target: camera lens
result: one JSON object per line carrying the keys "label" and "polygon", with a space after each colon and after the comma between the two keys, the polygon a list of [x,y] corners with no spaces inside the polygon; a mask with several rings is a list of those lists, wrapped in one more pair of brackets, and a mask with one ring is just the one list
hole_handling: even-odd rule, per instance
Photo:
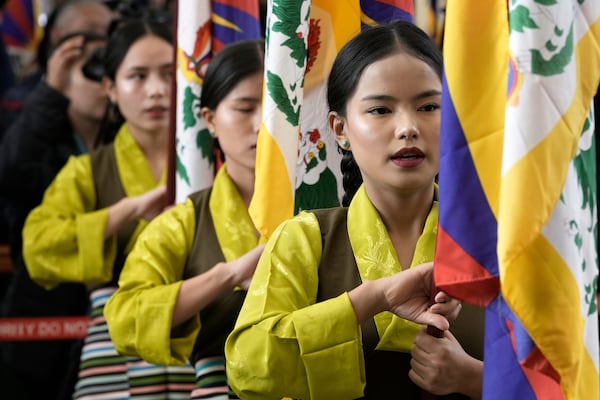
{"label": "camera lens", "polygon": [[104,47],[99,47],[94,49],[82,67],[82,72],[85,77],[90,80],[98,82],[102,80],[104,73],[103,61]]}

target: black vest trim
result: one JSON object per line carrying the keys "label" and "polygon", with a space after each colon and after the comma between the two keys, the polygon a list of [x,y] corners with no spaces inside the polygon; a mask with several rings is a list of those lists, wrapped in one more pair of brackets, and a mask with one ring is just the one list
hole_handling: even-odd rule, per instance
{"label": "black vest trim", "polygon": [[[90,153],[90,157],[96,195],[96,209],[98,210],[112,206],[120,200],[127,196],[124,189],[120,178],[114,150],[114,142],[99,148]],[[117,251],[111,281],[103,286],[117,286],[119,276],[122,270],[126,257],[125,251],[130,240],[134,233],[137,226],[137,221],[126,224],[117,233]]]}
{"label": "black vest trim", "polygon": [[[220,295],[210,304],[200,312],[201,329],[193,350],[191,358],[192,363],[202,358],[213,356],[224,356],[224,347],[226,338],[233,329],[247,292],[241,291],[230,291]],[[184,272],[184,279],[201,274],[209,270],[219,263],[225,261],[214,227],[214,223],[209,208],[209,201],[212,189],[210,188],[195,193],[189,196],[194,204],[197,221],[195,239]]]}

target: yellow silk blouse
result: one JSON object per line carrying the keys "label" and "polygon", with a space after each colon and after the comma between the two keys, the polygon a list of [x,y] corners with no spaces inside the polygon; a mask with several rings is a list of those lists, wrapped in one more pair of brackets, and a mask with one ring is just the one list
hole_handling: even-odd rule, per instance
{"label": "yellow silk blouse", "polygon": [[[117,247],[115,235],[104,241],[104,235],[109,209],[97,209],[94,181],[89,154],[70,157],[67,163],[57,175],[46,191],[41,204],[28,215],[23,231],[23,254],[30,275],[34,281],[47,288],[51,288],[63,282],[79,282],[89,284],[101,284],[111,280]],[[114,141],[114,150],[121,182],[127,196],[139,196],[165,182],[165,174],[160,182],[156,182],[149,165],[141,149],[131,134],[127,124],[123,124]],[[128,251],[138,235],[148,223],[144,220],[140,220],[126,250]]]}
{"label": "yellow silk blouse", "polygon": [[[259,263],[235,327],[226,344],[227,373],[231,386],[243,399],[261,399],[286,397],[320,399],[361,398],[365,385],[364,362],[360,328],[347,293],[316,304],[318,285],[318,269],[322,253],[320,228],[314,213],[304,212],[280,226],[269,240]],[[348,209],[348,231],[351,244],[362,280],[373,280],[402,271],[387,231],[378,213],[361,186]],[[387,312],[374,316],[380,339],[377,350],[409,351],[420,326]],[[416,265],[433,260],[438,216],[437,201],[434,201],[416,248],[412,263]]]}
{"label": "yellow silk blouse", "polygon": [[[187,260],[195,240],[202,240],[196,237],[196,221],[195,208],[191,200],[187,199],[154,219],[140,236],[126,262],[119,281],[119,288],[106,305],[105,314],[112,339],[118,351],[124,354],[137,355],[152,363],[167,365],[180,365],[188,361],[202,324],[198,315],[176,329],[172,330],[172,316]],[[220,247],[227,262],[238,258],[258,245],[256,233],[246,207],[234,184],[228,176],[225,164],[216,175],[209,203],[209,207]]]}

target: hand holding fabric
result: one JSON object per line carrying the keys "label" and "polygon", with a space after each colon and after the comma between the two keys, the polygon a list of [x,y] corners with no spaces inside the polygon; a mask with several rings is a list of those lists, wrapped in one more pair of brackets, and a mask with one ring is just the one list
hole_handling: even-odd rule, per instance
{"label": "hand holding fabric", "polygon": [[462,308],[462,305],[460,301],[456,299],[451,297],[444,292],[440,291],[435,296],[434,300],[434,304],[430,307],[430,311],[444,316],[450,323],[456,320]]}
{"label": "hand holding fabric", "polygon": [[[432,325],[442,330],[447,330],[449,326],[448,320],[443,316],[438,313],[433,312],[429,309],[430,297],[430,288],[432,284],[433,276],[433,263],[429,262],[409,269],[381,280],[387,280],[387,287],[384,292],[385,299],[388,305],[386,309],[400,317],[406,319],[419,323]],[[444,309],[444,306],[438,305],[438,308]]]}

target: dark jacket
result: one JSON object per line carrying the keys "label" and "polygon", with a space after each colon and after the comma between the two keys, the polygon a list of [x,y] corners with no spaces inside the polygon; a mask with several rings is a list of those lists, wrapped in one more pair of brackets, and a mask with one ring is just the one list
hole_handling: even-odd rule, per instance
{"label": "dark jacket", "polygon": [[[69,99],[47,85],[42,80],[28,97],[18,118],[6,131],[0,143],[0,206],[9,228],[9,242],[15,269],[2,304],[2,317],[20,317],[86,315],[87,307],[87,297],[84,284],[64,284],[50,291],[41,288],[30,279],[21,254],[22,243],[21,234],[25,219],[29,212],[40,203],[46,189],[71,155],[79,152],[67,114]],[[2,384],[21,386],[12,390],[8,388],[6,393],[33,398],[41,394],[43,398],[67,398],[68,394],[60,395],[68,369],[77,368],[78,352],[72,350],[76,342],[71,340],[55,341],[19,342],[0,342],[3,368],[9,368],[11,380]]]}

